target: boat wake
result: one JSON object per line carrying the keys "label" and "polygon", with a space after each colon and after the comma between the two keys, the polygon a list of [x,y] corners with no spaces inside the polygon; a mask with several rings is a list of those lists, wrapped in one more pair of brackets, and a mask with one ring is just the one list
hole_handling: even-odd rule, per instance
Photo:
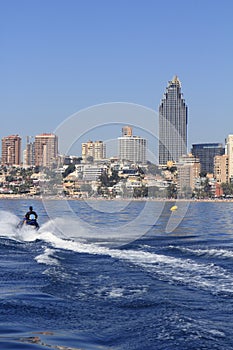
{"label": "boat wake", "polygon": [[[97,256],[107,256],[114,259],[118,259],[149,273],[152,277],[165,282],[180,285],[184,285],[190,288],[200,289],[208,291],[215,294],[220,293],[233,295],[233,274],[229,272],[224,268],[211,262],[196,261],[196,259],[187,257],[187,253],[192,250],[186,247],[183,253],[181,248],[178,248],[183,255],[178,257],[170,255],[158,254],[147,251],[145,246],[143,250],[118,249],[109,247],[102,244],[86,242],[85,240],[81,241],[77,241],[71,238],[67,239],[68,235],[66,232],[66,238],[63,237],[64,233],[56,229],[53,221],[49,221],[41,226],[40,230],[36,231],[28,227],[18,230],[15,228],[18,221],[17,217],[8,213],[4,216],[1,212],[0,229],[0,236],[22,242],[32,242],[38,240],[43,242],[42,249],[44,251],[34,258],[39,264],[51,265],[55,266],[63,263],[59,258],[57,252],[61,250],[71,251],[81,254],[89,254]],[[233,257],[233,252],[215,249],[202,250],[191,251],[197,256],[203,254],[213,256]],[[176,249],[173,245],[172,250]]]}
{"label": "boat wake", "polygon": [[183,254],[190,255],[196,257],[216,258],[225,259],[233,259],[233,250],[222,248],[197,248],[181,247],[177,246],[177,247],[172,246],[168,247],[173,250],[176,250],[182,252]]}
{"label": "boat wake", "polygon": [[[151,274],[152,278],[155,278],[161,281],[178,285],[185,285],[191,288],[206,290],[212,293],[225,293],[233,295],[233,274],[222,267],[211,263],[207,263],[197,262],[191,259],[174,257],[170,256],[143,251],[118,249],[113,249],[92,243],[85,243],[62,239],[49,232],[45,232],[41,234],[41,238],[45,241],[50,243],[57,250],[68,250],[82,254],[103,255],[109,256],[111,258],[122,260]],[[53,262],[51,259],[52,255],[52,251],[45,250],[43,257],[43,254],[36,258],[39,263],[48,263],[50,266]],[[54,263],[58,264],[57,258]]]}

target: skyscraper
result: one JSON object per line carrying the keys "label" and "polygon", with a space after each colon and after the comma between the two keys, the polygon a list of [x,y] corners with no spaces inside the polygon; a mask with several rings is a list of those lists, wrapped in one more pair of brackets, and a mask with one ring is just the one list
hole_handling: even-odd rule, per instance
{"label": "skyscraper", "polygon": [[11,166],[14,165],[20,165],[21,159],[21,138],[17,135],[9,135],[11,136],[4,137],[2,140],[2,164]]}
{"label": "skyscraper", "polygon": [[56,135],[48,133],[45,133],[35,136],[35,166],[51,167],[53,165],[52,164],[56,163],[58,155],[58,139]]}
{"label": "skyscraper", "polygon": [[123,160],[127,160],[131,161],[135,163],[145,163],[146,161],[146,139],[143,138],[138,136],[133,136],[132,133],[132,128],[128,127],[124,127],[123,129],[122,127],[122,137],[118,137],[119,155],[119,159]]}
{"label": "skyscraper", "polygon": [[180,156],[187,154],[187,107],[185,101],[181,92],[181,84],[177,76],[175,76],[172,81],[169,81],[166,91],[159,107],[159,164],[164,165],[169,161],[177,162]]}

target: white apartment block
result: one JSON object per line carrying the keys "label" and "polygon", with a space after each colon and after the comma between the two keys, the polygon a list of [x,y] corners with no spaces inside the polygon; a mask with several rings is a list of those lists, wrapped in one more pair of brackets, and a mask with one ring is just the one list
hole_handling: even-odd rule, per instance
{"label": "white apartment block", "polygon": [[233,179],[233,135],[228,135],[228,137],[226,139],[226,155],[227,153],[229,160],[228,158],[229,166],[228,173],[229,181],[232,181]]}
{"label": "white apartment block", "polygon": [[134,163],[141,163],[145,164],[146,162],[146,139],[143,138],[138,136],[123,136],[118,138],[119,155],[119,159],[122,160],[126,160],[130,161]]}

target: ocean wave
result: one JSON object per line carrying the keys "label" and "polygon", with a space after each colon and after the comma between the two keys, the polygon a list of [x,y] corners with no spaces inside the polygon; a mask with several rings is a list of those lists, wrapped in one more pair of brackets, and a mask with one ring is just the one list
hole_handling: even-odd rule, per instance
{"label": "ocean wave", "polygon": [[226,249],[220,248],[205,248],[207,249],[201,248],[193,248],[183,247],[169,246],[170,249],[174,250],[178,250],[182,252],[182,253],[186,253],[191,254],[195,256],[202,256],[218,258],[226,258],[233,259],[233,250]]}

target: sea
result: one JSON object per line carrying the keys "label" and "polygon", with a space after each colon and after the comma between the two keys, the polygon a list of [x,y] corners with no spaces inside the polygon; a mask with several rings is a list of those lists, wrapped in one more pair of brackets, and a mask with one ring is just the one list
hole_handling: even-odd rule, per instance
{"label": "sea", "polygon": [[[60,200],[59,199],[0,199],[0,349],[43,350],[47,349],[70,350],[152,350],[233,350],[233,202],[184,202],[124,200]],[[39,231],[29,227],[17,228],[18,224],[31,204],[38,215]]]}

